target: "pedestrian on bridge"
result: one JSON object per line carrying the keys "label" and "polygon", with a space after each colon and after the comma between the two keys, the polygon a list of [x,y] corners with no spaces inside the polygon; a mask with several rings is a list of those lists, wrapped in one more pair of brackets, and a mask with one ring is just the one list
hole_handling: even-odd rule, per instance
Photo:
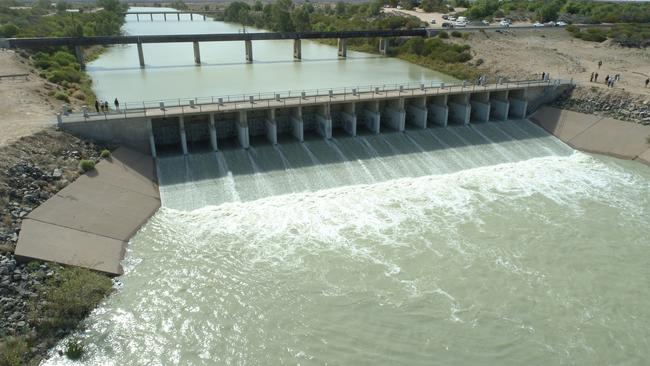
{"label": "pedestrian on bridge", "polygon": [[118,112],[119,110],[119,102],[117,98],[115,98],[114,102],[115,108]]}

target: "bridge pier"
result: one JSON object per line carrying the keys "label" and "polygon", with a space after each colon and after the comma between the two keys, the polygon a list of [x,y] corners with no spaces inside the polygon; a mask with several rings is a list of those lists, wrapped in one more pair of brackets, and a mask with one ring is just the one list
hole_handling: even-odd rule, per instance
{"label": "bridge pier", "polygon": [[205,22],[206,18],[206,16],[204,13],[203,15],[203,19]]}
{"label": "bridge pier", "polygon": [[156,148],[155,139],[153,132],[152,121],[150,117],[148,120],[147,118],[147,123],[148,127],[149,135],[148,137],[150,146],[150,151],[153,158],[157,158],[157,152]]}
{"label": "bridge pier", "polygon": [[150,13],[150,18],[152,22],[153,20],[153,13]]}
{"label": "bridge pier", "polygon": [[217,151],[218,149],[217,137],[217,133],[215,125],[215,118],[214,113],[210,113],[209,116],[209,126],[210,138],[211,146],[213,151]]}
{"label": "bridge pier", "polygon": [[239,140],[240,144],[244,149],[248,149],[250,146],[249,130],[247,116],[247,111],[239,111],[239,119],[236,124],[238,140]]}
{"label": "bridge pier", "polygon": [[167,20],[167,18],[166,13],[163,13],[165,23]]}
{"label": "bridge pier", "polygon": [[410,124],[423,129],[427,128],[427,119],[426,97],[421,97],[413,98],[407,101],[406,106],[406,111]]}
{"label": "bridge pier", "polygon": [[318,113],[316,114],[317,128],[317,132],[326,139],[332,139],[332,124],[330,108],[330,104],[324,104],[319,107]]}
{"label": "bridge pier", "polygon": [[302,115],[302,107],[299,106],[291,110],[290,115],[290,120],[292,128],[292,133],[295,138],[300,142],[304,142],[304,125]]}
{"label": "bridge pier", "polygon": [[245,40],[245,57],[247,62],[252,62],[253,60],[253,56],[252,41],[250,40]]}
{"label": "bridge pier", "polygon": [[266,132],[268,141],[272,143],[273,145],[277,145],[277,123],[275,117],[275,109],[269,109],[267,112],[267,117],[265,121]]}
{"label": "bridge pier", "polygon": [[447,95],[440,95],[438,96],[431,97],[431,102],[428,106],[428,112],[427,116],[428,122],[444,127],[446,127],[448,123],[448,118],[449,112],[447,104],[448,100]]}
{"label": "bridge pier", "polygon": [[343,121],[343,127],[345,131],[349,134],[354,137],[357,135],[357,125],[356,108],[356,104],[353,102],[344,105],[341,114]]}
{"label": "bridge pier", "polygon": [[386,38],[382,37],[380,38],[379,39],[379,52],[380,54],[385,55],[387,54],[388,45],[388,41]]}
{"label": "bridge pier", "polygon": [[177,20],[180,21],[180,13],[177,13]]}
{"label": "bridge pier", "polygon": [[77,61],[79,64],[81,69],[84,70],[85,68],[85,64],[82,47],[78,45],[76,46],[75,47],[75,54]]}
{"label": "bridge pier", "polygon": [[201,64],[200,49],[198,40],[193,42],[194,58],[196,66]]}
{"label": "bridge pier", "polygon": [[295,39],[294,40],[293,51],[293,55],[294,59],[300,60],[301,58],[301,39],[297,38]]}
{"label": "bridge pier", "polygon": [[193,20],[193,13],[190,13],[190,18],[192,22]]}
{"label": "bridge pier", "polygon": [[181,144],[183,153],[183,155],[187,155],[188,153],[188,149],[187,140],[184,121],[184,116],[180,115],[182,116],[179,116],[179,127],[181,140]]}
{"label": "bridge pier", "polygon": [[145,67],[145,64],[143,52],[143,47],[141,42],[138,42],[137,45],[138,54],[140,67],[143,68]]}
{"label": "bridge pier", "polygon": [[138,21],[139,23],[140,18],[139,20],[139,14],[136,14],[137,23]]}
{"label": "bridge pier", "polygon": [[343,38],[338,38],[338,56],[341,57],[346,58],[347,56],[347,39]]}

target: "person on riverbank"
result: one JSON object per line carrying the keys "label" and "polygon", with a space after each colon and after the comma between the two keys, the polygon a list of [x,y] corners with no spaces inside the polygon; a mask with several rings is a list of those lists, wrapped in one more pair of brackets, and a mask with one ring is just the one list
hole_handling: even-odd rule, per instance
{"label": "person on riverbank", "polygon": [[600,69],[602,65],[602,60],[599,60],[598,63],[598,69]]}
{"label": "person on riverbank", "polygon": [[115,98],[114,103],[116,111],[119,111],[119,102],[117,98]]}
{"label": "person on riverbank", "polygon": [[594,82],[596,82],[597,84],[598,75],[600,75],[596,72],[594,75]]}
{"label": "person on riverbank", "polygon": [[650,78],[647,78],[645,81],[645,88],[647,88],[650,83]]}
{"label": "person on riverbank", "polygon": [[592,72],[590,78],[590,82],[593,82],[594,80],[594,72]]}

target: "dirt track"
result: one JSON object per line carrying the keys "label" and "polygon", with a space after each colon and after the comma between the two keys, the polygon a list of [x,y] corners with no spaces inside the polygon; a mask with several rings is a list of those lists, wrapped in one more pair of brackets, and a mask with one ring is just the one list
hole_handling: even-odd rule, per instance
{"label": "dirt track", "polygon": [[[624,48],[608,41],[602,43],[588,42],[573,38],[564,29],[557,28],[550,30],[512,30],[501,33],[491,30],[484,33],[476,32],[467,41],[459,40],[454,42],[471,44],[474,61],[483,60],[482,68],[486,68],[491,75],[501,75],[516,79],[535,76],[545,72],[550,73],[552,78],[572,78],[582,84],[607,89],[605,82],[606,75],[620,74],[621,80],[615,85],[615,89],[642,95],[650,96],[650,88],[644,88],[644,82],[650,75],[650,49]],[[598,83],[589,83],[591,72],[599,72]],[[597,64],[600,59],[603,63],[600,71]]]}
{"label": "dirt track", "polygon": [[0,78],[0,147],[23,136],[27,136],[48,126],[53,126],[56,122],[55,111],[61,108],[62,103],[48,96],[49,91],[56,90],[56,86],[45,81],[37,75],[30,72],[30,67],[24,63],[22,59],[12,51],[0,50],[0,75],[30,73],[27,79],[23,77],[8,79]]}

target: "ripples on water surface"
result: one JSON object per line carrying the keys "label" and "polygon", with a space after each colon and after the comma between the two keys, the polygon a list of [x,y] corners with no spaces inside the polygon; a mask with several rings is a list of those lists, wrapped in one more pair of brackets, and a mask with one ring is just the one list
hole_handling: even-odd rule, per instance
{"label": "ripples on water surface", "polygon": [[[103,304],[87,321],[88,364],[127,365],[297,365],[467,365],[646,364],[649,355],[650,301],[648,248],[650,243],[650,170],[639,164],[591,157],[571,150],[526,121],[359,137],[355,140],[339,137],[330,143],[314,140],[305,143],[312,155],[289,152],[299,144],[280,144],[286,158],[269,146],[258,145],[248,154],[240,150],[181,158],[162,158],[159,163],[164,206],[130,243],[122,289]],[[64,364],[68,361],[54,357],[48,364]],[[215,204],[200,209],[201,201]],[[421,151],[411,151],[415,140]],[[311,158],[322,164],[310,165]]]}

